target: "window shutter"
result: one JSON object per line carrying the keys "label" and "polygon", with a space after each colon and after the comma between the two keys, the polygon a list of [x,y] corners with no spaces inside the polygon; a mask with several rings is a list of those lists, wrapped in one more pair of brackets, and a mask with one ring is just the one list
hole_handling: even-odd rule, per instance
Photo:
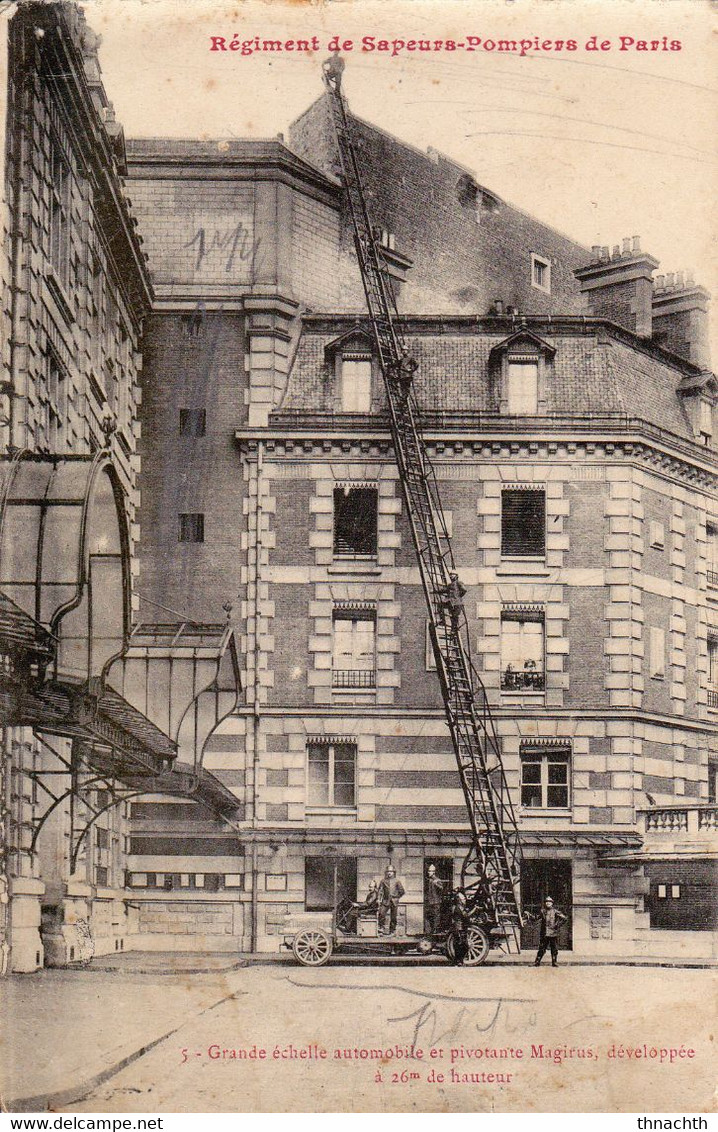
{"label": "window shutter", "polygon": [[545,491],[536,489],[507,489],[502,492],[501,556],[529,556],[542,557],[545,553],[545,534],[546,518]]}

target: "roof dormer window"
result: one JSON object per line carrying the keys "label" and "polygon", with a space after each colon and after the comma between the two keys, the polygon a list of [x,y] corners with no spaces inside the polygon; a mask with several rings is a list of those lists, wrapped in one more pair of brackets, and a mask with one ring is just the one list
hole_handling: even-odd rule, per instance
{"label": "roof dormer window", "polygon": [[341,393],[341,406],[342,412],[351,413],[367,413],[371,412],[372,381],[372,361],[370,356],[353,354],[343,354],[339,362]]}
{"label": "roof dormer window", "polygon": [[372,343],[370,335],[361,326],[356,326],[348,332],[326,344],[325,355],[327,366],[335,374],[335,390],[334,403],[335,411],[346,413],[370,413],[372,408],[372,382],[373,366]]}
{"label": "roof dormer window", "polygon": [[517,417],[541,415],[546,413],[551,370],[556,349],[551,344],[527,329],[523,328],[495,345],[491,351],[490,360],[494,403],[501,413]]}
{"label": "roof dormer window", "polygon": [[551,290],[551,265],[549,260],[534,253],[531,253],[531,286],[544,292],[550,294]]}
{"label": "roof dormer window", "polygon": [[507,414],[517,416],[538,415],[538,386],[539,364],[537,358],[522,358],[514,359],[509,357],[507,371]]}

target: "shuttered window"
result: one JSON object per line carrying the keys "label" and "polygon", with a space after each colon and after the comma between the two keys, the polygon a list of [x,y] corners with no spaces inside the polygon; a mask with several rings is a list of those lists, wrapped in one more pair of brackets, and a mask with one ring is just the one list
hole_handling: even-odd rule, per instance
{"label": "shuttered window", "polygon": [[204,542],[204,513],[185,513],[179,515],[179,520],[178,541],[183,542],[200,543]]}
{"label": "shuttered window", "polygon": [[180,409],[180,436],[197,438],[205,436],[206,430],[206,409]]}
{"label": "shuttered window", "polygon": [[505,489],[502,493],[501,538],[501,552],[503,557],[543,557],[545,553],[545,534],[546,518],[545,491],[536,489]]}
{"label": "shuttered window", "polygon": [[536,415],[538,411],[538,361],[510,360],[508,366],[507,412],[511,415]]}
{"label": "shuttered window", "polygon": [[341,406],[343,412],[369,413],[371,409],[371,387],[372,367],[371,358],[345,355],[341,362]]}
{"label": "shuttered window", "polygon": [[342,486],[334,488],[334,540],[333,545],[334,555],[338,557],[375,557],[377,552],[377,505],[378,493],[375,488]]}

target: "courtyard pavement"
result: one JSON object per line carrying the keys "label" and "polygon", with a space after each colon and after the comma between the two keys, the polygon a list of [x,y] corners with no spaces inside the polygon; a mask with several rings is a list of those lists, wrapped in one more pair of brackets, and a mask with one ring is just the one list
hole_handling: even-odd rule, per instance
{"label": "courtyard pavement", "polygon": [[[0,1047],[3,1107],[8,1111],[157,1112],[194,1111],[404,1111],[402,1104],[433,1112],[450,1103],[460,1111],[523,1110],[528,1095],[537,1111],[619,1111],[635,1094],[638,1111],[700,1111],[709,1090],[716,984],[714,972],[638,960],[587,962],[563,953],[561,968],[533,970],[531,955],[495,961],[477,969],[454,969],[439,959],[429,963],[398,959],[373,964],[337,959],[322,969],[298,968],[290,958],[128,953],[96,959],[90,969],[54,970],[7,978],[0,986],[3,1026]],[[482,1088],[460,1080],[450,1092],[426,1080],[431,1065],[419,1065],[420,1077],[393,1084],[391,1064],[381,1087],[375,1079],[376,1065],[358,1060],[331,1066],[334,1048],[409,1045],[441,1048],[474,1046],[478,1043],[530,1047],[538,1042],[545,1047],[592,1048],[604,1071],[596,1078],[594,1059],[534,1057],[514,1067],[513,1082]],[[611,1041],[695,1049],[694,1056],[640,1064],[607,1056]],[[273,1057],[273,1051],[288,1049],[288,1043],[310,1050],[309,1061]],[[452,1066],[454,1073],[492,1068],[472,1060]],[[215,1042],[220,1050],[245,1050],[245,1059],[212,1055]],[[311,1044],[328,1049],[330,1062],[311,1058]]]}

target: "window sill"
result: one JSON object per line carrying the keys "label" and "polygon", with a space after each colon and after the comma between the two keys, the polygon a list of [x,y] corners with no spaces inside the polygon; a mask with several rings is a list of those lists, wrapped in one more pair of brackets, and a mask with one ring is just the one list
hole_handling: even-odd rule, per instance
{"label": "window sill", "polygon": [[381,574],[382,568],[377,565],[375,557],[363,559],[359,558],[335,558],[332,564],[327,567],[327,573],[332,574],[355,574],[377,575]]}
{"label": "window sill", "polygon": [[353,702],[357,700],[374,700],[376,696],[376,687],[368,688],[344,688],[332,687],[332,700],[340,702]]}
{"label": "window sill", "polygon": [[327,806],[305,806],[305,813],[307,817],[326,816],[357,817],[357,807]]}
{"label": "window sill", "polygon": [[544,557],[520,558],[510,558],[504,557],[501,561],[500,565],[495,568],[496,575],[505,575],[528,574],[535,576],[546,577],[550,576],[551,572],[546,566]]}
{"label": "window sill", "polygon": [[562,808],[556,808],[528,807],[520,806],[519,811],[520,817],[540,816],[542,818],[550,817],[559,818],[571,818],[572,814],[572,807]]}

